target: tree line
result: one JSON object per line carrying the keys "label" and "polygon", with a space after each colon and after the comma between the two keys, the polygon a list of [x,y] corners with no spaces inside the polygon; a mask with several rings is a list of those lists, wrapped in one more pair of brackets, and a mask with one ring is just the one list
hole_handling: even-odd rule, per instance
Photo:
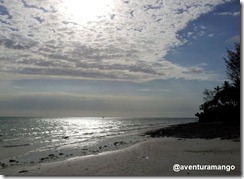
{"label": "tree line", "polygon": [[203,99],[204,103],[199,106],[199,108],[202,112],[194,114],[199,118],[199,122],[215,122],[219,121],[229,123],[233,123],[240,124],[240,80],[241,76],[240,67],[240,44],[236,42],[234,50],[227,49],[227,58],[224,59],[226,65],[228,81],[224,81],[224,83],[220,86],[215,87],[213,90],[205,89],[203,92]]}

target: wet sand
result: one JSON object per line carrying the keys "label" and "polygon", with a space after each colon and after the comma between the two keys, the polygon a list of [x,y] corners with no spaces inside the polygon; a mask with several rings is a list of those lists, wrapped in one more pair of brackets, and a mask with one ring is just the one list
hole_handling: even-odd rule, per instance
{"label": "wet sand", "polygon": [[[13,156],[0,161],[0,175],[5,173],[6,170],[10,171],[15,168],[26,166],[31,166],[40,164],[60,161],[67,160],[71,158],[87,156],[92,155],[97,155],[104,152],[119,150],[150,139],[149,135],[141,134],[133,134],[135,135],[130,135],[113,137],[104,139],[92,145],[81,145],[80,147],[74,148],[70,147],[63,150],[58,149],[45,151],[44,152],[40,151],[40,152],[36,151],[27,153],[27,155],[18,155],[22,153],[22,147],[11,147],[6,150],[0,152],[1,156],[8,156],[8,151]],[[24,171],[20,173],[25,173]]]}
{"label": "wet sand", "polygon": [[[51,175],[60,176],[192,176],[239,175],[241,170],[240,167],[241,160],[240,155],[240,142],[229,140],[213,139],[209,140],[203,139],[188,139],[166,138],[155,138],[132,146],[121,150],[106,152],[95,155],[91,155],[83,157],[77,157],[62,161],[47,163],[42,163],[37,165],[21,167],[6,168],[3,172],[4,175],[22,175],[53,176]],[[235,170],[231,171],[195,171],[191,170],[176,172],[174,172],[172,168],[174,164],[197,165],[197,164],[206,165],[235,165]]]}

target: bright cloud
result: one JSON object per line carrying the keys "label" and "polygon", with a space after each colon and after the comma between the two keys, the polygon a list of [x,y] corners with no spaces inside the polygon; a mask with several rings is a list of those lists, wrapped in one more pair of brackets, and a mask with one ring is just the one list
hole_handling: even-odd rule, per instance
{"label": "bright cloud", "polygon": [[[0,75],[4,78],[65,77],[93,79],[124,80],[142,80],[175,78],[194,79],[212,79],[217,78],[215,74],[204,70],[204,66],[200,64],[193,66],[182,66],[175,64],[165,57],[172,48],[178,47],[186,43],[186,39],[179,37],[178,33],[185,28],[188,24],[202,15],[212,11],[217,6],[228,2],[231,0],[182,0],[170,1],[148,0],[123,1],[117,0],[107,0],[97,6],[90,4],[81,4],[77,3],[78,8],[70,2],[75,2],[75,0],[44,0],[40,1],[36,0],[13,0],[11,1],[0,1],[0,71]],[[86,13],[89,17],[84,18],[84,10],[93,8],[98,10],[90,13]],[[201,26],[200,35],[204,35],[205,26]],[[79,5],[82,12],[79,15]],[[191,31],[187,35],[192,36]]]}

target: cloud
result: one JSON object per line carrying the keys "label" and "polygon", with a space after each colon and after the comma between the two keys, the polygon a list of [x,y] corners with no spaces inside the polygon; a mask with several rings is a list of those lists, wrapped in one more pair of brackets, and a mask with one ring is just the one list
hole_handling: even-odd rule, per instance
{"label": "cloud", "polygon": [[141,91],[146,92],[155,92],[153,93],[160,92],[160,93],[165,92],[169,93],[172,91],[168,89],[156,89],[144,88],[146,89],[141,89]]}
{"label": "cloud", "polygon": [[0,45],[8,49],[21,50],[29,49],[35,45],[36,43],[35,41],[27,40],[24,38],[16,35],[14,36],[12,37],[14,38],[1,38],[0,36]]}
{"label": "cloud", "polygon": [[208,37],[214,37],[216,35],[214,33],[210,33],[209,35],[208,33]]}
{"label": "cloud", "polygon": [[[175,78],[196,79],[213,79],[212,72],[205,72],[204,68],[198,69],[194,66],[189,66],[185,67],[173,63],[168,59],[165,58],[168,52],[173,48],[178,47],[186,43],[186,39],[179,37],[178,33],[184,29],[188,24],[204,14],[211,12],[217,6],[230,1],[228,0],[199,0],[163,1],[153,0],[131,1],[127,0],[123,1],[107,1],[106,7],[109,7],[109,11],[99,15],[94,19],[88,19],[88,20],[76,18],[74,14],[68,11],[64,0],[41,1],[33,0],[15,0],[0,2],[0,52],[1,56],[0,63],[0,74],[7,76],[28,78],[43,77],[58,77],[118,80],[142,80]],[[200,26],[199,35],[204,35],[206,27]],[[188,36],[193,36],[189,32]]]}
{"label": "cloud", "polygon": [[[27,116],[97,116],[152,116],[168,117],[172,115],[177,116],[181,116],[181,110],[189,114],[185,116],[192,116],[197,109],[198,104],[201,102],[201,98],[198,98],[202,90],[206,87],[210,89],[216,86],[216,82],[210,82],[206,81],[202,82],[189,80],[162,80],[148,81],[144,83],[111,81],[91,80],[82,80],[78,79],[74,80],[46,79],[47,80],[42,79],[38,80],[15,80],[11,81],[5,80],[1,80],[0,93],[0,112],[2,115]],[[186,111],[180,107],[187,106],[188,110]],[[206,64],[200,64],[203,66]]]}
{"label": "cloud", "polygon": [[226,40],[225,43],[227,44],[240,43],[241,39],[240,35],[237,35],[233,36]]}
{"label": "cloud", "polygon": [[214,13],[215,15],[226,16],[239,16],[240,14],[240,12],[221,12],[219,13]]}

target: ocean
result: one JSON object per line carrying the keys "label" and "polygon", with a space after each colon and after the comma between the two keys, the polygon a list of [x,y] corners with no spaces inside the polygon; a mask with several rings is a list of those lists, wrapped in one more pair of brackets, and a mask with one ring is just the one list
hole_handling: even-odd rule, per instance
{"label": "ocean", "polygon": [[133,118],[111,117],[82,117],[60,118],[42,118],[20,117],[0,117],[0,169],[17,165],[27,165],[53,161],[66,159],[72,157],[90,155],[95,155],[105,151],[117,150],[134,144],[143,141],[148,140],[149,137],[142,133],[148,130],[172,125],[192,122],[196,122],[197,118]]}

